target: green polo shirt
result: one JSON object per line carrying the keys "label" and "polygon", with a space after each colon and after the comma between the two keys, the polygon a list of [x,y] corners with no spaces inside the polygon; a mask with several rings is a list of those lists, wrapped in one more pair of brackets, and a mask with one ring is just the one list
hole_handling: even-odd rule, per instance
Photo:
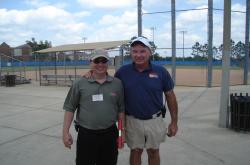
{"label": "green polo shirt", "polygon": [[91,78],[88,79],[84,77],[80,79],[75,81],[71,87],[68,93],[64,103],[63,109],[67,111],[74,112],[77,110],[76,119],[82,127],[95,130],[108,128],[116,122],[118,118],[118,113],[124,112],[124,93],[122,84],[120,80],[111,76],[107,76],[106,81],[101,84]]}

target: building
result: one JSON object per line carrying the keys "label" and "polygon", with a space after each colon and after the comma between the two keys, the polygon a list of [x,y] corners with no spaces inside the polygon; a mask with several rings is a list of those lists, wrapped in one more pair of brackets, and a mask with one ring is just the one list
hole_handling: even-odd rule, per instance
{"label": "building", "polygon": [[1,60],[6,61],[12,61],[12,59],[16,60],[15,59],[23,61],[29,61],[31,59],[32,55],[32,50],[31,46],[30,46],[27,44],[22,45],[15,47],[11,47],[7,44],[4,41],[0,46],[0,48]]}

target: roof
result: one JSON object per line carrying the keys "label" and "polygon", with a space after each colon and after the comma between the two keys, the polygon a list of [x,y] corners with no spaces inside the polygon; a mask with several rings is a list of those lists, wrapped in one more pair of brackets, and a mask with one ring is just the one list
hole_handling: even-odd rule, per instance
{"label": "roof", "polygon": [[30,45],[28,44],[25,44],[15,47],[15,49],[19,49],[26,48],[32,49]]}
{"label": "roof", "polygon": [[0,45],[0,46],[7,47],[11,47],[9,45],[4,42]]}
{"label": "roof", "polygon": [[126,44],[130,41],[128,40],[119,40],[121,41],[116,41],[98,42],[89,43],[73,44],[63,45],[54,47],[41,50],[35,52],[38,53],[49,53],[56,52],[73,51],[87,50],[102,49],[110,49],[115,48],[124,44]]}

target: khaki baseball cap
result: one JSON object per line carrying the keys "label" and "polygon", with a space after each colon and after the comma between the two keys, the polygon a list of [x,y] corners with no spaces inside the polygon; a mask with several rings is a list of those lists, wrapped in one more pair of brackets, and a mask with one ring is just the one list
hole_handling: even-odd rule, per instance
{"label": "khaki baseball cap", "polygon": [[92,61],[96,59],[96,58],[103,57],[107,59],[107,60],[111,60],[109,58],[108,52],[104,49],[95,49],[92,53],[90,57],[91,62]]}

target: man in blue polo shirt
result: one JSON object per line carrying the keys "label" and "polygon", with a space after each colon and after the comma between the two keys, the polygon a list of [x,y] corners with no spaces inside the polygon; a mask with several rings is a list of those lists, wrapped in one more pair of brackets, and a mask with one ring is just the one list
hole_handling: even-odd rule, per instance
{"label": "man in blue polo shirt", "polygon": [[[138,37],[132,40],[130,51],[133,62],[134,63],[123,66],[116,72],[115,77],[119,78],[122,81],[124,89],[125,104],[126,122],[126,140],[127,144],[131,150],[130,157],[130,165],[141,165],[141,156],[144,148],[146,148],[148,156],[148,165],[160,165],[160,158],[159,149],[160,143],[164,142],[166,134],[171,137],[176,135],[178,128],[177,123],[178,117],[178,107],[174,90],[174,84],[172,79],[168,72],[164,67],[152,64],[150,61],[150,57],[152,54],[151,46],[148,40],[144,37]],[[164,93],[170,114],[171,120],[167,128],[162,116],[162,110],[164,106],[162,93]]]}

